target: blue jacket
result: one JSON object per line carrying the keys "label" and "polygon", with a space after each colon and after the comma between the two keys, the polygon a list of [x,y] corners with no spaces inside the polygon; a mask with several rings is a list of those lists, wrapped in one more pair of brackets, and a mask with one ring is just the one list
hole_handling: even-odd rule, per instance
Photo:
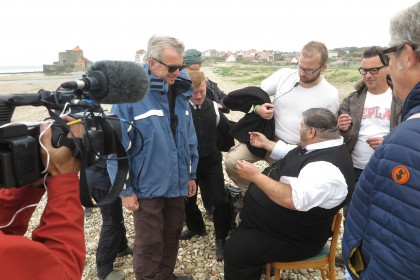
{"label": "blue jacket", "polygon": [[405,101],[402,112],[402,122],[390,133],[376,150],[363,172],[353,195],[345,225],[343,240],[343,255],[346,266],[354,279],[419,279],[420,269],[420,118],[408,118],[413,115],[420,112],[420,82],[412,90]]}
{"label": "blue jacket", "polygon": [[[197,140],[188,99],[192,95],[193,89],[189,78],[185,71],[182,71],[180,76],[171,87],[173,92],[177,92],[175,111],[178,121],[176,132],[174,137],[170,125],[170,114],[167,94],[169,87],[166,81],[153,75],[146,64],[144,68],[150,74],[150,90],[143,100],[134,103],[113,105],[112,112],[122,119],[134,124],[141,132],[143,140],[135,128],[123,122],[122,134],[123,144],[127,149],[129,156],[136,155],[129,160],[130,167],[129,174],[125,189],[121,192],[121,196],[127,196],[135,192],[138,198],[146,199],[160,197],[171,197],[188,196],[188,180],[196,178],[196,170],[198,162]],[[108,169],[112,182],[115,177],[117,165],[116,161],[110,160],[108,164]],[[143,148],[139,154],[135,155],[141,148],[144,143]]]}

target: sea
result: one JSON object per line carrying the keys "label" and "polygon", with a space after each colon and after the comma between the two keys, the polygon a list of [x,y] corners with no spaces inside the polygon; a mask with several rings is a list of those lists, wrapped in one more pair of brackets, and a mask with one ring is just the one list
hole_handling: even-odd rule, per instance
{"label": "sea", "polygon": [[0,75],[14,74],[23,73],[31,73],[42,72],[43,70],[43,66],[41,65],[39,66],[0,66]]}

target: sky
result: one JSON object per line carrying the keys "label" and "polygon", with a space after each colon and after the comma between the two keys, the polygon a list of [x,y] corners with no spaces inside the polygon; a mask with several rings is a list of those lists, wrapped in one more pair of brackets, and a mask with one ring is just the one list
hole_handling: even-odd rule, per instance
{"label": "sky", "polygon": [[135,52],[141,49],[146,50],[148,39],[154,34],[174,36],[184,42],[186,49],[193,48],[203,51],[210,49],[222,51],[233,51],[254,49],[258,50],[299,51],[304,44],[312,40],[324,42],[328,49],[343,47],[387,46],[389,38],[389,21],[397,12],[418,2],[414,0],[250,0],[235,1],[231,0],[151,0],[147,1],[133,0],[1,0],[0,32],[2,39],[0,50],[0,66],[26,66],[50,64],[58,60],[58,53],[79,46],[83,51],[85,57],[92,61],[105,60],[134,60]]}

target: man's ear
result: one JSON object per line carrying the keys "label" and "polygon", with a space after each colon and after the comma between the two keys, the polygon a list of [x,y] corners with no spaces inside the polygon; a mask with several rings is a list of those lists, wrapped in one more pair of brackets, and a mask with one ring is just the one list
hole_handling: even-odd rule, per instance
{"label": "man's ear", "polygon": [[317,133],[316,129],[314,127],[310,127],[307,131],[307,137],[310,139],[312,139],[316,137],[316,133]]}

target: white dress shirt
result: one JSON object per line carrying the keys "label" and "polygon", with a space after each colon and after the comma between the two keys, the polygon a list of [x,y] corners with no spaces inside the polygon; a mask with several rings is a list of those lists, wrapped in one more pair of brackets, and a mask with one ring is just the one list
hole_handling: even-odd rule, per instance
{"label": "white dress shirt", "polygon": [[[321,161],[312,162],[304,166],[297,177],[281,176],[280,182],[291,185],[292,191],[292,196],[295,209],[301,211],[307,211],[315,207],[320,207],[326,209],[330,209],[340,204],[346,197],[348,192],[346,180],[338,167],[329,162]],[[270,156],[275,159],[281,159],[291,150],[297,146],[288,144],[279,140],[275,146]],[[336,146],[343,145],[343,138],[330,140],[308,145],[306,148],[308,154],[312,151]]]}

